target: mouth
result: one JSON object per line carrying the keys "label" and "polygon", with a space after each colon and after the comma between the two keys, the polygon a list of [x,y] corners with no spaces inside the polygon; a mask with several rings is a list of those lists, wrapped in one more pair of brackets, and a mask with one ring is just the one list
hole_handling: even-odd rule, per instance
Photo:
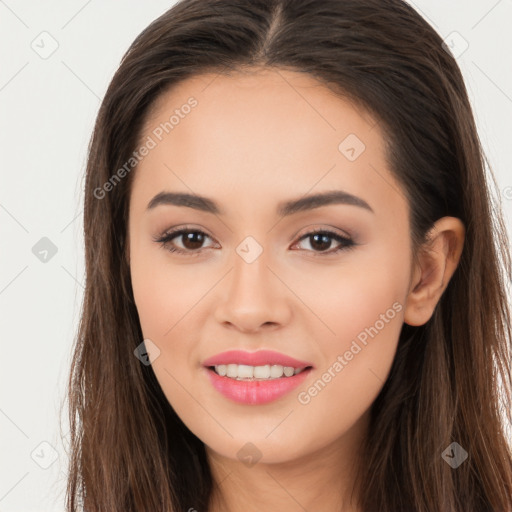
{"label": "mouth", "polygon": [[204,367],[204,370],[211,385],[226,398],[240,404],[255,406],[267,404],[288,396],[292,391],[305,382],[309,375],[313,370],[313,366],[299,367],[284,367],[280,365],[264,365],[255,367],[230,363]]}
{"label": "mouth", "polygon": [[203,366],[210,383],[216,390],[229,400],[248,405],[263,405],[285,397],[306,380],[314,367],[312,363],[294,358],[286,354],[270,350],[261,350],[254,352],[249,352],[241,350],[231,350],[211,357],[203,361]]}
{"label": "mouth", "polygon": [[241,381],[269,381],[283,378],[287,379],[306,371],[312,370],[312,366],[296,367],[291,366],[275,365],[265,364],[267,365],[254,366],[242,364],[221,364],[219,365],[207,366],[208,370],[213,372],[222,377],[226,377],[230,379]]}

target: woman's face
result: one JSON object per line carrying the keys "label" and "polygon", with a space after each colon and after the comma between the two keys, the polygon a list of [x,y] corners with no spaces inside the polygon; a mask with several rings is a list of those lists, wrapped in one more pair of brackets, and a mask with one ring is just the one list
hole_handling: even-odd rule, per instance
{"label": "woman's face", "polygon": [[[264,71],[255,74],[205,75],[186,80],[159,99],[146,122],[138,151],[139,162],[131,191],[129,219],[129,255],[134,296],[146,345],[154,358],[152,368],[170,404],[190,430],[206,444],[210,453],[243,461],[286,462],[323,449],[348,448],[364,430],[369,408],[384,384],[394,358],[411,281],[411,254],[407,202],[386,164],[382,134],[375,121],[329,91],[308,75],[286,71]],[[215,374],[204,365],[209,358],[230,350],[253,353],[267,349],[300,361],[290,368],[312,367],[291,377],[248,381]],[[278,368],[279,359],[246,360],[237,355],[218,371],[241,376],[256,371],[257,376],[291,371]],[[160,194],[188,194],[208,199],[181,202]],[[308,201],[309,196],[338,193],[332,202]],[[186,229],[188,233],[168,237],[167,243],[156,241],[172,230]],[[238,367],[235,362],[255,364]]]}

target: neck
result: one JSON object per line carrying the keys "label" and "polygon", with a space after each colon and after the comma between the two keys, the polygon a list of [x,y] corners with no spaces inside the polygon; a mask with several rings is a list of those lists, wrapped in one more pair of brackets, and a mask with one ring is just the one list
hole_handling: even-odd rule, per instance
{"label": "neck", "polygon": [[277,463],[269,463],[259,462],[253,466],[248,466],[236,459],[225,457],[206,447],[214,484],[214,491],[210,500],[209,512],[236,512],[243,510],[247,512],[285,510],[292,512],[304,512],[304,510],[322,510],[322,512],[360,512],[355,503],[356,492],[352,495],[354,489],[356,469],[359,463],[360,447],[367,429],[368,414],[365,414],[351,430],[333,442],[303,456]]}

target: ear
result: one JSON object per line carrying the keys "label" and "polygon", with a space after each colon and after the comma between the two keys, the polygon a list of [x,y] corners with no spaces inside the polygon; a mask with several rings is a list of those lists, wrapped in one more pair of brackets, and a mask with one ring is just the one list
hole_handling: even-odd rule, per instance
{"label": "ear", "polygon": [[436,306],[447,286],[459,262],[463,247],[465,235],[464,225],[460,219],[453,217],[443,217],[437,221],[429,232],[426,243],[420,248],[413,268],[409,291],[406,302],[404,318],[404,322],[412,326],[424,325],[431,317]]}

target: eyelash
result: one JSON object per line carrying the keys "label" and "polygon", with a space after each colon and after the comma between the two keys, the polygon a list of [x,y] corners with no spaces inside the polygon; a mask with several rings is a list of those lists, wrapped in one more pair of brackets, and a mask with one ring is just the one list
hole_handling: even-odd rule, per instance
{"label": "eyelash", "polygon": [[[167,247],[167,246],[171,240],[187,233],[199,233],[209,238],[212,238],[206,233],[197,229],[180,228],[173,231],[166,232],[161,236],[154,238],[154,241],[161,244],[163,248],[170,252],[194,257],[199,255],[207,248],[203,248],[198,250],[185,250],[174,247]],[[318,234],[323,234],[341,243],[340,247],[334,250],[322,251],[307,251],[315,253],[315,257],[320,256],[337,254],[342,251],[346,251],[354,248],[357,244],[350,238],[342,236],[335,232],[327,230],[318,229],[307,233],[300,237],[298,242]]]}

